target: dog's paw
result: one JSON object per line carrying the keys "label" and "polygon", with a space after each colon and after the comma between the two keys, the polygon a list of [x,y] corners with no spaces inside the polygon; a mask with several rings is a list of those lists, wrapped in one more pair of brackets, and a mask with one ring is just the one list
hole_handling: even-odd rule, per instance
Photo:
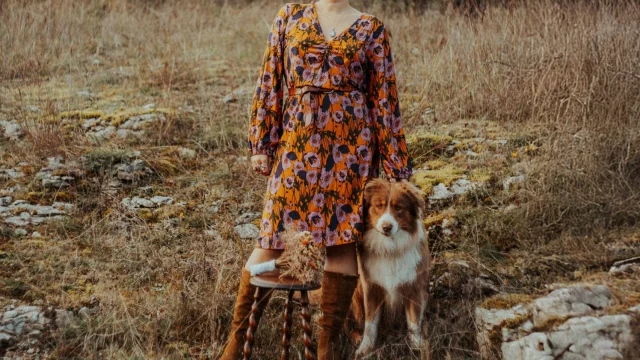
{"label": "dog's paw", "polygon": [[410,348],[415,349],[421,349],[423,345],[423,341],[422,336],[421,336],[418,334],[410,334],[409,337],[409,344]]}
{"label": "dog's paw", "polygon": [[361,357],[366,355],[372,352],[374,348],[374,344],[368,336],[364,336],[360,345],[356,351],[355,355],[358,357]]}

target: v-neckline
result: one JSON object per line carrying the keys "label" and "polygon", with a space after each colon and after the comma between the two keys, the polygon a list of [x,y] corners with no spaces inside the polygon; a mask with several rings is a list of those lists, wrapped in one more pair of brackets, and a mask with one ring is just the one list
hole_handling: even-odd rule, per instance
{"label": "v-neckline", "polygon": [[315,5],[317,1],[313,1],[311,5],[314,16],[318,26],[319,35],[323,40],[327,44],[332,42],[337,39],[342,37],[345,33],[351,29],[361,21],[365,14],[361,13],[357,19],[349,26],[332,38],[328,40],[324,33],[324,31],[321,26],[316,7]]}

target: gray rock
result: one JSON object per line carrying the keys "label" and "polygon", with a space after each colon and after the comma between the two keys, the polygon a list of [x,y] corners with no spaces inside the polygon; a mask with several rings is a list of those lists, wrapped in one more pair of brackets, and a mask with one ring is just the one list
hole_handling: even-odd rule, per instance
{"label": "gray rock", "polygon": [[526,175],[522,174],[521,175],[509,177],[503,181],[503,187],[504,191],[508,191],[512,185],[524,182],[525,180],[525,176]]}
{"label": "gray rock", "polygon": [[84,120],[81,126],[84,130],[87,130],[92,128],[99,124],[101,121],[101,119],[99,118],[90,118]]}
{"label": "gray rock", "polygon": [[433,187],[433,194],[429,196],[430,201],[431,200],[442,200],[451,198],[456,195],[455,194],[447,189],[447,187],[443,184],[441,183]]}
{"label": "gray rock", "polygon": [[249,223],[258,218],[262,216],[260,212],[248,212],[241,215],[235,219],[235,223],[236,225],[240,225]]}
{"label": "gray rock", "polygon": [[234,228],[235,232],[239,235],[241,239],[257,239],[260,233],[259,229],[256,225],[252,224],[248,223],[250,224],[244,224],[235,226]]}
{"label": "gray rock", "polygon": [[22,172],[18,170],[14,169],[0,169],[0,180],[8,180],[12,179],[21,178],[25,176],[26,175]]}
{"label": "gray rock", "polygon": [[6,206],[10,205],[13,199],[11,196],[7,196],[5,197],[0,197],[0,206]]}
{"label": "gray rock", "polygon": [[611,291],[607,286],[601,285],[576,285],[569,287],[563,288],[556,290],[544,297],[535,300],[533,307],[533,319],[534,325],[539,326],[552,319],[571,316],[584,315],[592,312],[597,309],[602,309],[611,305]]}
{"label": "gray rock", "polygon": [[10,121],[0,120],[0,130],[2,130],[4,137],[8,139],[16,141],[22,137],[23,133],[21,125],[15,121]]}
{"label": "gray rock", "polygon": [[197,154],[196,151],[188,148],[180,147],[178,150],[179,156],[184,159],[193,159],[195,158]]}
{"label": "gray rock", "polygon": [[628,272],[635,272],[640,271],[640,257],[635,257],[633,258],[627,259],[615,262],[611,267],[609,271],[610,274],[616,274]]}
{"label": "gray rock", "polygon": [[170,205],[174,202],[173,198],[164,196],[155,196],[150,199],[156,206]]}
{"label": "gray rock", "polygon": [[75,318],[73,312],[61,309],[56,309],[55,312],[56,315],[55,319],[55,323],[58,328],[61,329],[65,328],[71,325]]}
{"label": "gray rock", "polygon": [[474,188],[477,185],[466,179],[457,179],[453,184],[451,188],[451,191],[456,195],[461,195]]}
{"label": "gray rock", "polygon": [[14,230],[14,235],[16,236],[23,237],[27,235],[27,231],[24,229],[18,229]]}

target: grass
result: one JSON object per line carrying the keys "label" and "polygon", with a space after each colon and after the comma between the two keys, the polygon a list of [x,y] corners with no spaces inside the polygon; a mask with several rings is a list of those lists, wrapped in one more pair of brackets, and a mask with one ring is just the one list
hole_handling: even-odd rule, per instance
{"label": "grass", "polygon": [[[0,2],[0,119],[21,122],[25,135],[21,143],[0,139],[0,168],[24,169],[25,178],[0,180],[0,195],[48,205],[59,199],[75,203],[77,211],[68,220],[27,229],[44,234],[42,239],[18,238],[11,229],[0,228],[0,306],[15,301],[74,310],[87,306],[98,310],[97,314],[51,336],[46,351],[56,358],[213,358],[224,344],[241,267],[254,243],[240,239],[233,230],[234,219],[241,213],[260,210],[266,180],[250,171],[244,156],[248,111],[269,25],[282,1],[227,2],[217,1],[40,0]],[[434,275],[446,272],[450,261],[466,261],[475,273],[485,272],[507,293],[534,294],[550,282],[579,280],[607,268],[616,259],[637,255],[640,213],[640,67],[639,4],[635,1],[511,1],[509,8],[489,2],[483,17],[466,16],[435,4],[422,13],[420,7],[384,5],[382,1],[353,1],[354,6],[380,17],[391,30],[402,107],[411,153],[418,167],[429,167],[414,178],[428,191],[439,182],[450,182],[464,175],[486,186],[446,204],[430,204],[426,217],[435,258]],[[472,311],[486,296],[476,289],[464,295],[455,289],[433,294],[427,315],[432,358],[465,359],[478,357]],[[143,138],[94,142],[80,129],[83,120],[99,116],[118,126],[129,115],[161,111],[167,120]],[[87,174],[65,191],[40,189],[32,177],[54,154],[79,162]],[[109,187],[114,165],[141,158],[155,171],[145,182],[114,190]],[[274,356],[264,345],[279,337],[282,299],[277,298],[267,312],[258,336],[258,358]],[[185,205],[133,213],[120,204],[123,197],[168,195]],[[395,337],[388,339],[373,358],[417,358]],[[504,193],[500,179],[525,172],[528,180]],[[179,146],[195,150],[195,159],[180,158]],[[224,103],[223,98],[233,90],[238,102]],[[477,139],[507,140],[506,144],[479,143]],[[441,226],[445,219],[456,224],[444,230]],[[463,155],[466,149],[480,154],[473,158]],[[296,337],[294,352],[301,350]]]}

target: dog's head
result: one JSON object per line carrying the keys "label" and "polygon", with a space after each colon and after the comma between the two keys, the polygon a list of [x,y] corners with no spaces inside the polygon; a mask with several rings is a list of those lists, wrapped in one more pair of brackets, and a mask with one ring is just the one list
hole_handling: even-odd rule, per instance
{"label": "dog's head", "polygon": [[383,235],[387,237],[393,237],[398,231],[402,230],[415,235],[422,214],[422,210],[425,204],[421,191],[407,180],[403,180],[393,183],[380,179],[372,179],[365,187],[364,193],[365,215],[367,218],[367,224],[369,228],[374,228]]}

